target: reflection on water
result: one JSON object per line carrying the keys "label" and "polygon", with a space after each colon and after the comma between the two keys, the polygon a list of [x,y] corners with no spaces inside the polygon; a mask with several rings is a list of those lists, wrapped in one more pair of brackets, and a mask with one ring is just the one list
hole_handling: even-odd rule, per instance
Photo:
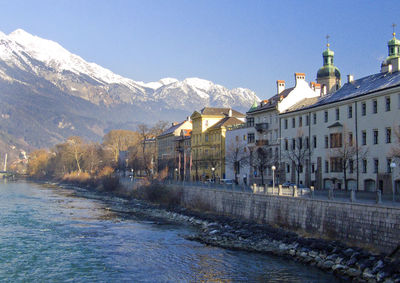
{"label": "reflection on water", "polygon": [[135,282],[254,282],[333,282],[337,279],[316,269],[280,258],[210,247],[198,243],[185,240],[184,236],[195,232],[191,227],[165,223],[161,225],[134,215],[121,214],[112,211],[119,210],[126,210],[130,207],[127,201],[110,197],[106,198],[93,195],[89,198],[81,196],[89,193],[48,186],[43,186],[22,182],[2,182],[0,186],[0,280],[13,281],[43,281],[116,282],[126,281]]}

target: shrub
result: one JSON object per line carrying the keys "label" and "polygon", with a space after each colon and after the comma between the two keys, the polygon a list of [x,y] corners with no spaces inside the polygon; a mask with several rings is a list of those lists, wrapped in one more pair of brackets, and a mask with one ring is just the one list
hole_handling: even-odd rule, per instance
{"label": "shrub", "polygon": [[159,184],[151,184],[149,185],[140,187],[135,191],[134,196],[141,199],[147,200],[147,201],[164,205],[170,208],[175,207],[180,205],[181,201],[182,193],[182,189],[176,189],[172,188]]}
{"label": "shrub", "polygon": [[90,182],[91,178],[90,174],[86,172],[82,172],[74,171],[73,172],[65,174],[62,178],[62,180],[70,183],[83,184],[87,184]]}

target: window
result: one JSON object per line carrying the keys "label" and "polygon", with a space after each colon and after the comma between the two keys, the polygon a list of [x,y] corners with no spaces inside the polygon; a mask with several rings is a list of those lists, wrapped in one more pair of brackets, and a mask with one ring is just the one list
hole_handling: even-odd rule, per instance
{"label": "window", "polygon": [[328,136],[325,136],[325,148],[329,148],[329,140]]}
{"label": "window", "polygon": [[349,146],[353,146],[353,133],[351,132],[349,132],[348,141]]}
{"label": "window", "polygon": [[299,119],[299,127],[302,127],[302,116],[300,116]]}
{"label": "window", "polygon": [[362,112],[362,116],[365,116],[366,114],[366,104],[364,101],[361,106],[362,110],[361,108]]}
{"label": "window", "polygon": [[362,145],[366,145],[367,144],[366,141],[367,140],[366,131],[362,131]]}
{"label": "window", "polygon": [[373,144],[378,144],[378,130],[373,130]]}
{"label": "window", "polygon": [[254,125],[254,117],[248,117],[247,120],[247,126],[249,127],[253,127]]}
{"label": "window", "polygon": [[309,149],[310,147],[309,141],[309,137],[306,137],[306,148]]}
{"label": "window", "polygon": [[367,161],[368,160],[364,159],[362,161],[362,171],[363,173],[367,173]]}
{"label": "window", "polygon": [[292,128],[295,128],[295,118],[292,118]]}
{"label": "window", "polygon": [[287,164],[287,173],[290,173],[290,166],[291,165]]}
{"label": "window", "polygon": [[292,150],[295,150],[296,146],[296,140],[294,139],[292,139]]}
{"label": "window", "polygon": [[354,169],[354,162],[351,158],[351,160],[349,160],[349,173],[353,173]]}
{"label": "window", "polygon": [[327,161],[325,161],[325,173],[329,173],[329,162]]}
{"label": "window", "polygon": [[[316,124],[317,122],[317,114],[315,113],[313,113],[313,124]],[[400,94],[399,96],[399,109],[400,107]]]}
{"label": "window", "polygon": [[330,146],[331,148],[335,148],[342,147],[342,133],[333,133],[331,134],[330,135]]}
{"label": "window", "polygon": [[299,137],[298,139],[299,145],[299,149],[302,149],[303,147],[303,141],[302,137]]}
{"label": "window", "polygon": [[288,121],[286,118],[284,121],[284,128],[287,129],[288,127]]}
{"label": "window", "polygon": [[385,100],[385,109],[386,111],[390,111],[391,109],[391,102],[390,97],[386,97]]}
{"label": "window", "polygon": [[386,143],[391,143],[391,128],[386,128]]}
{"label": "window", "polygon": [[289,140],[285,139],[285,149],[287,152],[288,148],[288,141]]}
{"label": "window", "polygon": [[351,119],[353,115],[353,110],[352,106],[348,106],[348,118]]}
{"label": "window", "polygon": [[309,126],[309,115],[306,115],[306,126]]}
{"label": "window", "polygon": [[208,142],[209,140],[209,135],[207,134],[205,134],[205,142]]}
{"label": "window", "polygon": [[398,94],[398,107],[400,110],[400,94]]}
{"label": "window", "polygon": [[379,160],[378,159],[374,159],[374,173],[378,173],[379,165]]}
{"label": "window", "polygon": [[372,105],[372,110],[373,114],[376,114],[378,112],[377,105],[377,100],[373,100]]}
{"label": "window", "polygon": [[336,120],[339,120],[340,118],[340,112],[339,108],[336,108],[335,111]]}
{"label": "window", "polygon": [[325,123],[328,122],[328,111],[325,111],[324,114],[324,119]]}
{"label": "window", "polygon": [[342,159],[338,157],[334,157],[330,159],[331,167],[331,172],[342,172]]}
{"label": "window", "polygon": [[237,142],[239,141],[239,136],[235,136],[236,143]]}
{"label": "window", "polygon": [[315,173],[315,165],[313,162],[311,168],[312,166],[312,173]]}
{"label": "window", "polygon": [[248,143],[254,143],[255,139],[255,137],[254,133],[249,133],[248,136]]}
{"label": "window", "polygon": [[316,148],[317,148],[317,137],[315,136],[313,136],[313,147]]}
{"label": "window", "polygon": [[303,165],[301,164],[299,164],[299,173],[303,173]]}

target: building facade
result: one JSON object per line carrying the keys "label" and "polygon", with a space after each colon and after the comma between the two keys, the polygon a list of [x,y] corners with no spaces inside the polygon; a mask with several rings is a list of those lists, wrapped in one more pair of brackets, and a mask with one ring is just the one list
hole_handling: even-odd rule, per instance
{"label": "building facade", "polygon": [[[392,193],[392,180],[399,186],[399,176],[397,171],[393,173],[390,165],[392,161],[391,153],[396,141],[395,132],[399,130],[400,104],[400,75],[399,60],[400,42],[394,37],[389,43],[389,56],[382,64],[380,73],[375,74],[356,80],[350,74],[346,84],[338,90],[330,94],[322,96],[316,99],[305,99],[280,114],[281,126],[281,147],[282,157],[281,162],[286,168],[287,181],[302,183],[308,186],[313,184],[318,189],[334,188],[339,189],[353,189],[369,191],[381,190],[385,193]],[[297,150],[301,147],[305,153],[299,162],[300,166],[288,157],[292,151]],[[287,125],[285,121],[293,121]]]}
{"label": "building facade", "polygon": [[195,181],[211,179],[225,179],[225,134],[227,127],[244,123],[245,115],[229,108],[218,108],[206,107],[199,111],[195,111],[191,116],[193,125],[191,141],[191,151],[192,155],[191,164],[191,179]]}
{"label": "building facade", "polygon": [[305,80],[305,73],[295,73],[295,86],[291,88],[285,89],[285,82],[281,80],[277,80],[277,93],[269,99],[264,100],[259,104],[255,103],[247,113],[246,119],[248,132],[247,143],[248,141],[250,171],[249,176],[250,183],[263,184],[271,182],[273,177],[272,166],[276,168],[275,175],[277,183],[285,179],[285,170],[279,162],[281,153],[280,150],[280,124],[279,113],[285,111],[297,103],[305,99],[313,99],[320,96],[321,90],[320,85],[313,82],[309,85]]}
{"label": "building facade", "polygon": [[157,149],[157,167],[158,173],[164,175],[164,177],[172,178],[176,179],[177,173],[175,169],[178,169],[180,154],[177,150],[176,144],[176,140],[180,137],[182,131],[191,131],[192,127],[192,123],[189,117],[188,119],[179,123],[172,123],[172,125],[160,135],[156,137]]}

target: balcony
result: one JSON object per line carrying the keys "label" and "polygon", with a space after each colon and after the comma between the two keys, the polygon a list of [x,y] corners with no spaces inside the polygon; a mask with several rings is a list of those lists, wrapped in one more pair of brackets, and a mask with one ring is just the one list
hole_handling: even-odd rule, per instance
{"label": "balcony", "polygon": [[267,123],[256,123],[255,125],[255,129],[259,132],[267,131],[269,127],[269,124]]}
{"label": "balcony", "polygon": [[262,140],[256,140],[256,146],[262,146],[269,145],[269,141],[264,139],[260,139]]}

